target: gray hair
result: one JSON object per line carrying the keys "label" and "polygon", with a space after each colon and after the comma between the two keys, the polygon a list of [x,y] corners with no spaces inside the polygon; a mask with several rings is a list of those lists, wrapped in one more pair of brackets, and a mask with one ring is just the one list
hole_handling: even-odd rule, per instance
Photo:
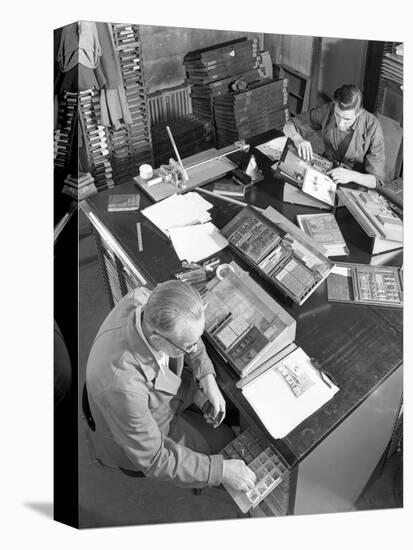
{"label": "gray hair", "polygon": [[155,330],[166,333],[170,333],[174,332],[178,325],[183,322],[189,325],[202,319],[203,317],[203,304],[202,299],[198,291],[193,287],[187,283],[176,280],[170,280],[157,285],[151,294],[144,309],[145,320]]}

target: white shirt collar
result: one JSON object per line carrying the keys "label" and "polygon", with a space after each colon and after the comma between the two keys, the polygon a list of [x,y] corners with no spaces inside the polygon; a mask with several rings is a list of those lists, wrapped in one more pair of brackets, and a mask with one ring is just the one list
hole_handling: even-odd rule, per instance
{"label": "white shirt collar", "polygon": [[142,307],[136,309],[136,320],[135,325],[137,332],[151,352],[160,368],[161,372],[165,375],[165,369],[167,369],[169,362],[169,358],[164,352],[156,350],[153,347],[149,342],[143,333],[141,320],[142,318]]}

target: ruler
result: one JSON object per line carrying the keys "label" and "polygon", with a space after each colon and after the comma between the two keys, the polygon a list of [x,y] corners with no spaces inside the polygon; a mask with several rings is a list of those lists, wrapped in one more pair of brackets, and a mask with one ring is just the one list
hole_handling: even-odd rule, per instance
{"label": "ruler", "polygon": [[137,222],[136,224],[138,243],[138,249],[141,253],[143,250],[142,231],[140,222]]}

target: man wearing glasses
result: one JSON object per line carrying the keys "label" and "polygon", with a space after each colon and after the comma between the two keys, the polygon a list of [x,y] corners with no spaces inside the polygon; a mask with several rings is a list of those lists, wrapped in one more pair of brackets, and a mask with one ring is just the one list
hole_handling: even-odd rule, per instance
{"label": "man wearing glasses", "polygon": [[[254,486],[255,475],[241,460],[225,460],[217,453],[235,436],[228,426],[220,425],[225,415],[225,401],[216,383],[214,368],[201,339],[205,324],[203,303],[199,294],[193,287],[180,281],[168,281],[157,286],[151,294],[146,288],[139,288],[125,296],[108,315],[95,338],[89,357],[86,372],[86,383],[91,411],[96,427],[95,432],[90,432],[97,457],[103,464],[121,469],[127,473],[143,472],[146,477],[172,481],[180,486],[193,487],[216,486],[223,482],[231,488],[247,491]],[[187,408],[193,403],[200,405],[205,398],[211,403],[212,413],[205,417]]]}

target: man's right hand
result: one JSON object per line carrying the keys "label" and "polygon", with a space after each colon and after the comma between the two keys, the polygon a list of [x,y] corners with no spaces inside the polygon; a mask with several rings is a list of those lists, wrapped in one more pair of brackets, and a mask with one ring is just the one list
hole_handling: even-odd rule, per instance
{"label": "man's right hand", "polygon": [[251,469],[247,467],[244,461],[236,459],[223,460],[223,483],[228,487],[235,490],[246,492],[254,488],[256,481],[256,475]]}
{"label": "man's right hand", "polygon": [[294,140],[294,143],[297,149],[298,153],[300,157],[307,161],[312,161],[313,157],[313,152],[311,143],[300,136],[300,137]]}

